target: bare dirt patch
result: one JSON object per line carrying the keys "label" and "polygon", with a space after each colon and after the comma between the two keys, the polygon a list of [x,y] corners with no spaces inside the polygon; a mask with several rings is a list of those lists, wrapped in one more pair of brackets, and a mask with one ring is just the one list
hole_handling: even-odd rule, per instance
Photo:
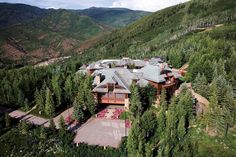
{"label": "bare dirt patch", "polygon": [[62,43],[62,47],[64,50],[65,51],[69,50],[73,48],[74,48],[75,44],[76,46],[76,41],[73,39],[72,39],[67,38],[63,40]]}
{"label": "bare dirt patch", "polygon": [[5,44],[1,47],[4,49],[4,54],[3,52],[2,58],[10,58],[12,60],[18,60],[22,58],[25,54],[25,53],[17,49],[13,46],[9,44],[5,43],[7,44]]}

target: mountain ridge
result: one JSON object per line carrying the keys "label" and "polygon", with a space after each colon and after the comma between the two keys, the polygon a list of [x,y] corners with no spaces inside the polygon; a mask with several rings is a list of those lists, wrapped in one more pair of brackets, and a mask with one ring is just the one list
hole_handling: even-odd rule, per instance
{"label": "mountain ridge", "polygon": [[[119,13],[113,17],[116,20],[120,18],[120,14],[127,16],[126,19],[125,23],[120,24],[114,23],[115,24],[109,23],[103,23],[112,26],[116,28],[128,25],[129,24],[137,19],[141,17],[149,14],[150,12],[135,10],[128,9],[124,8],[114,8],[96,7],[92,7],[85,9],[65,9],[61,8],[57,9],[49,8],[47,9],[20,3],[0,3],[0,28],[6,27],[14,24],[31,21],[32,20],[43,17],[44,16],[48,13],[53,10],[66,10],[68,11],[80,13],[80,14],[89,16],[91,13],[91,15],[100,14],[106,14],[106,12],[115,12],[119,11]],[[100,19],[94,18],[94,19],[101,23],[105,22],[104,21],[104,18],[108,18],[107,16],[101,15],[105,17],[103,17],[103,21],[99,20]],[[89,17],[93,18],[93,15]],[[108,21],[111,22],[115,22],[113,21]]]}
{"label": "mountain ridge", "polygon": [[[119,22],[115,24],[120,18],[125,18],[115,14],[115,21],[105,24],[102,20],[96,19],[88,15],[81,13],[85,10],[80,10],[80,13],[74,10],[60,9],[43,9],[23,4],[16,4],[0,3],[0,15],[4,15],[0,20],[0,59],[1,65],[8,64],[6,65],[25,64],[33,64],[42,60],[71,54],[72,53],[83,53],[84,49],[89,47],[98,40],[97,34],[100,37],[104,33],[108,33],[115,29],[115,25],[119,27]],[[108,9],[110,14],[118,9],[103,8],[101,13],[106,13]],[[126,17],[125,25],[137,19],[131,19],[131,15]],[[127,11],[132,13],[132,17],[135,12],[127,9],[122,9],[122,12]],[[98,12],[91,8],[90,8],[88,13]],[[30,16],[32,14],[35,16]],[[143,16],[141,15],[137,17]]]}

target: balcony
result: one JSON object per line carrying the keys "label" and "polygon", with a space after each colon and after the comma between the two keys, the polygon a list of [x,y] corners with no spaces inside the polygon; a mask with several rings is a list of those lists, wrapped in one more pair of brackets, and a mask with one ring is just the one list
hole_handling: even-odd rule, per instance
{"label": "balcony", "polygon": [[111,97],[102,97],[98,99],[99,104],[100,103],[107,104],[124,104],[125,102],[125,98],[121,98]]}

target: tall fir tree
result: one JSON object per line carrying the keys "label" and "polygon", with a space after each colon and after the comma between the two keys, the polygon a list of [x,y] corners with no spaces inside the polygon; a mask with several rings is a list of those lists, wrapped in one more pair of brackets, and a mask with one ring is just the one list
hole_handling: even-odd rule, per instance
{"label": "tall fir tree", "polygon": [[75,99],[73,103],[74,110],[73,113],[73,118],[77,120],[79,122],[83,121],[84,120],[84,116],[83,105],[82,107],[83,103],[82,96],[81,97],[80,92],[77,97]]}
{"label": "tall fir tree", "polygon": [[41,125],[40,130],[39,138],[44,139],[48,138],[47,137],[46,131],[43,125],[42,127]]}
{"label": "tall fir tree", "polygon": [[165,112],[168,108],[168,104],[166,98],[167,100],[167,93],[165,88],[163,88],[161,92],[160,104]]}
{"label": "tall fir tree", "polygon": [[9,113],[5,113],[5,124],[6,128],[9,128],[11,125],[11,120],[9,115],[7,114]]}
{"label": "tall fir tree", "polygon": [[61,104],[61,94],[62,96],[61,88],[60,79],[60,75],[55,75],[57,76],[53,76],[51,82],[54,95],[55,93],[56,101],[56,106],[60,106]]}
{"label": "tall fir tree", "polygon": [[65,130],[66,132],[67,127],[65,123],[65,121],[63,117],[64,116],[60,116],[59,123],[59,129],[64,132]]}
{"label": "tall fir tree", "polygon": [[129,110],[131,114],[133,120],[134,119],[137,117],[140,117],[142,113],[143,108],[140,100],[140,97],[137,85],[135,85],[133,84],[131,88],[131,92],[130,105]]}
{"label": "tall fir tree", "polygon": [[45,108],[45,112],[49,117],[53,117],[55,113],[55,108],[53,99],[52,94],[49,88],[47,88],[46,91],[46,95]]}
{"label": "tall fir tree", "polygon": [[22,134],[26,135],[27,134],[29,129],[29,125],[24,121],[21,121],[19,124],[19,129]]}
{"label": "tall fir tree", "polygon": [[192,84],[192,86],[195,92],[201,95],[206,98],[208,98],[209,95],[208,90],[208,83],[206,78],[205,75],[200,75],[200,74],[199,72]]}
{"label": "tall fir tree", "polygon": [[49,127],[51,130],[55,130],[56,128],[53,118],[50,118],[49,123]]}
{"label": "tall fir tree", "polygon": [[34,94],[35,103],[38,108],[40,115],[44,109],[44,102],[45,104],[44,97],[43,92],[42,92],[37,89],[36,90]]}
{"label": "tall fir tree", "polygon": [[64,86],[64,91],[65,97],[68,103],[70,104],[72,102],[73,98],[73,86],[70,74],[69,76],[67,76]]}

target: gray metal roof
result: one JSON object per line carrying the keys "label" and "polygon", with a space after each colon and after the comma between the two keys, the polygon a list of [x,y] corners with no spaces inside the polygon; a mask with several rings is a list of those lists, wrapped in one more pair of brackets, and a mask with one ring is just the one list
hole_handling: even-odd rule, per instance
{"label": "gray metal roof", "polygon": [[[115,84],[120,86],[119,90],[118,88],[114,89],[113,93],[130,93],[130,87],[134,79],[135,80],[136,80],[138,85],[142,87],[143,87],[147,86],[149,82],[147,81],[152,81],[158,83],[164,82],[166,81],[166,77],[171,76],[178,78],[182,76],[176,71],[174,71],[167,65],[169,64],[162,62],[164,61],[160,58],[153,58],[148,61],[140,60],[133,60],[128,58],[125,58],[121,59],[101,60],[91,64],[86,68],[89,69],[95,69],[95,70],[92,75],[94,77],[98,75],[101,75],[101,82],[97,85],[94,79],[93,85],[96,86],[93,90],[95,92],[108,92],[108,88],[105,88],[107,84]],[[144,68],[131,70],[124,68],[118,68],[116,67],[128,65],[133,65],[133,64],[137,67],[142,67]],[[113,65],[117,68],[110,68],[110,65]],[[83,72],[81,69],[80,72],[85,73],[84,66],[83,68]]]}
{"label": "gray metal roof", "polygon": [[124,88],[121,90],[122,89],[118,90],[117,88],[117,91],[124,93],[130,93],[130,87],[132,83],[133,80],[138,79],[137,76],[136,76],[127,69],[123,68],[111,68],[113,69],[108,69],[98,70],[100,71],[95,73],[100,74],[105,77],[105,79],[101,81],[101,83],[96,86],[93,90],[94,92],[98,92],[98,89],[107,84],[112,83],[120,85],[120,86]]}
{"label": "gray metal roof", "polygon": [[163,75],[161,74],[161,70],[160,66],[148,65],[146,66],[145,67],[141,69],[142,74],[143,72],[143,77],[144,79],[159,83],[161,82],[165,82],[166,81],[165,79],[165,75]]}

